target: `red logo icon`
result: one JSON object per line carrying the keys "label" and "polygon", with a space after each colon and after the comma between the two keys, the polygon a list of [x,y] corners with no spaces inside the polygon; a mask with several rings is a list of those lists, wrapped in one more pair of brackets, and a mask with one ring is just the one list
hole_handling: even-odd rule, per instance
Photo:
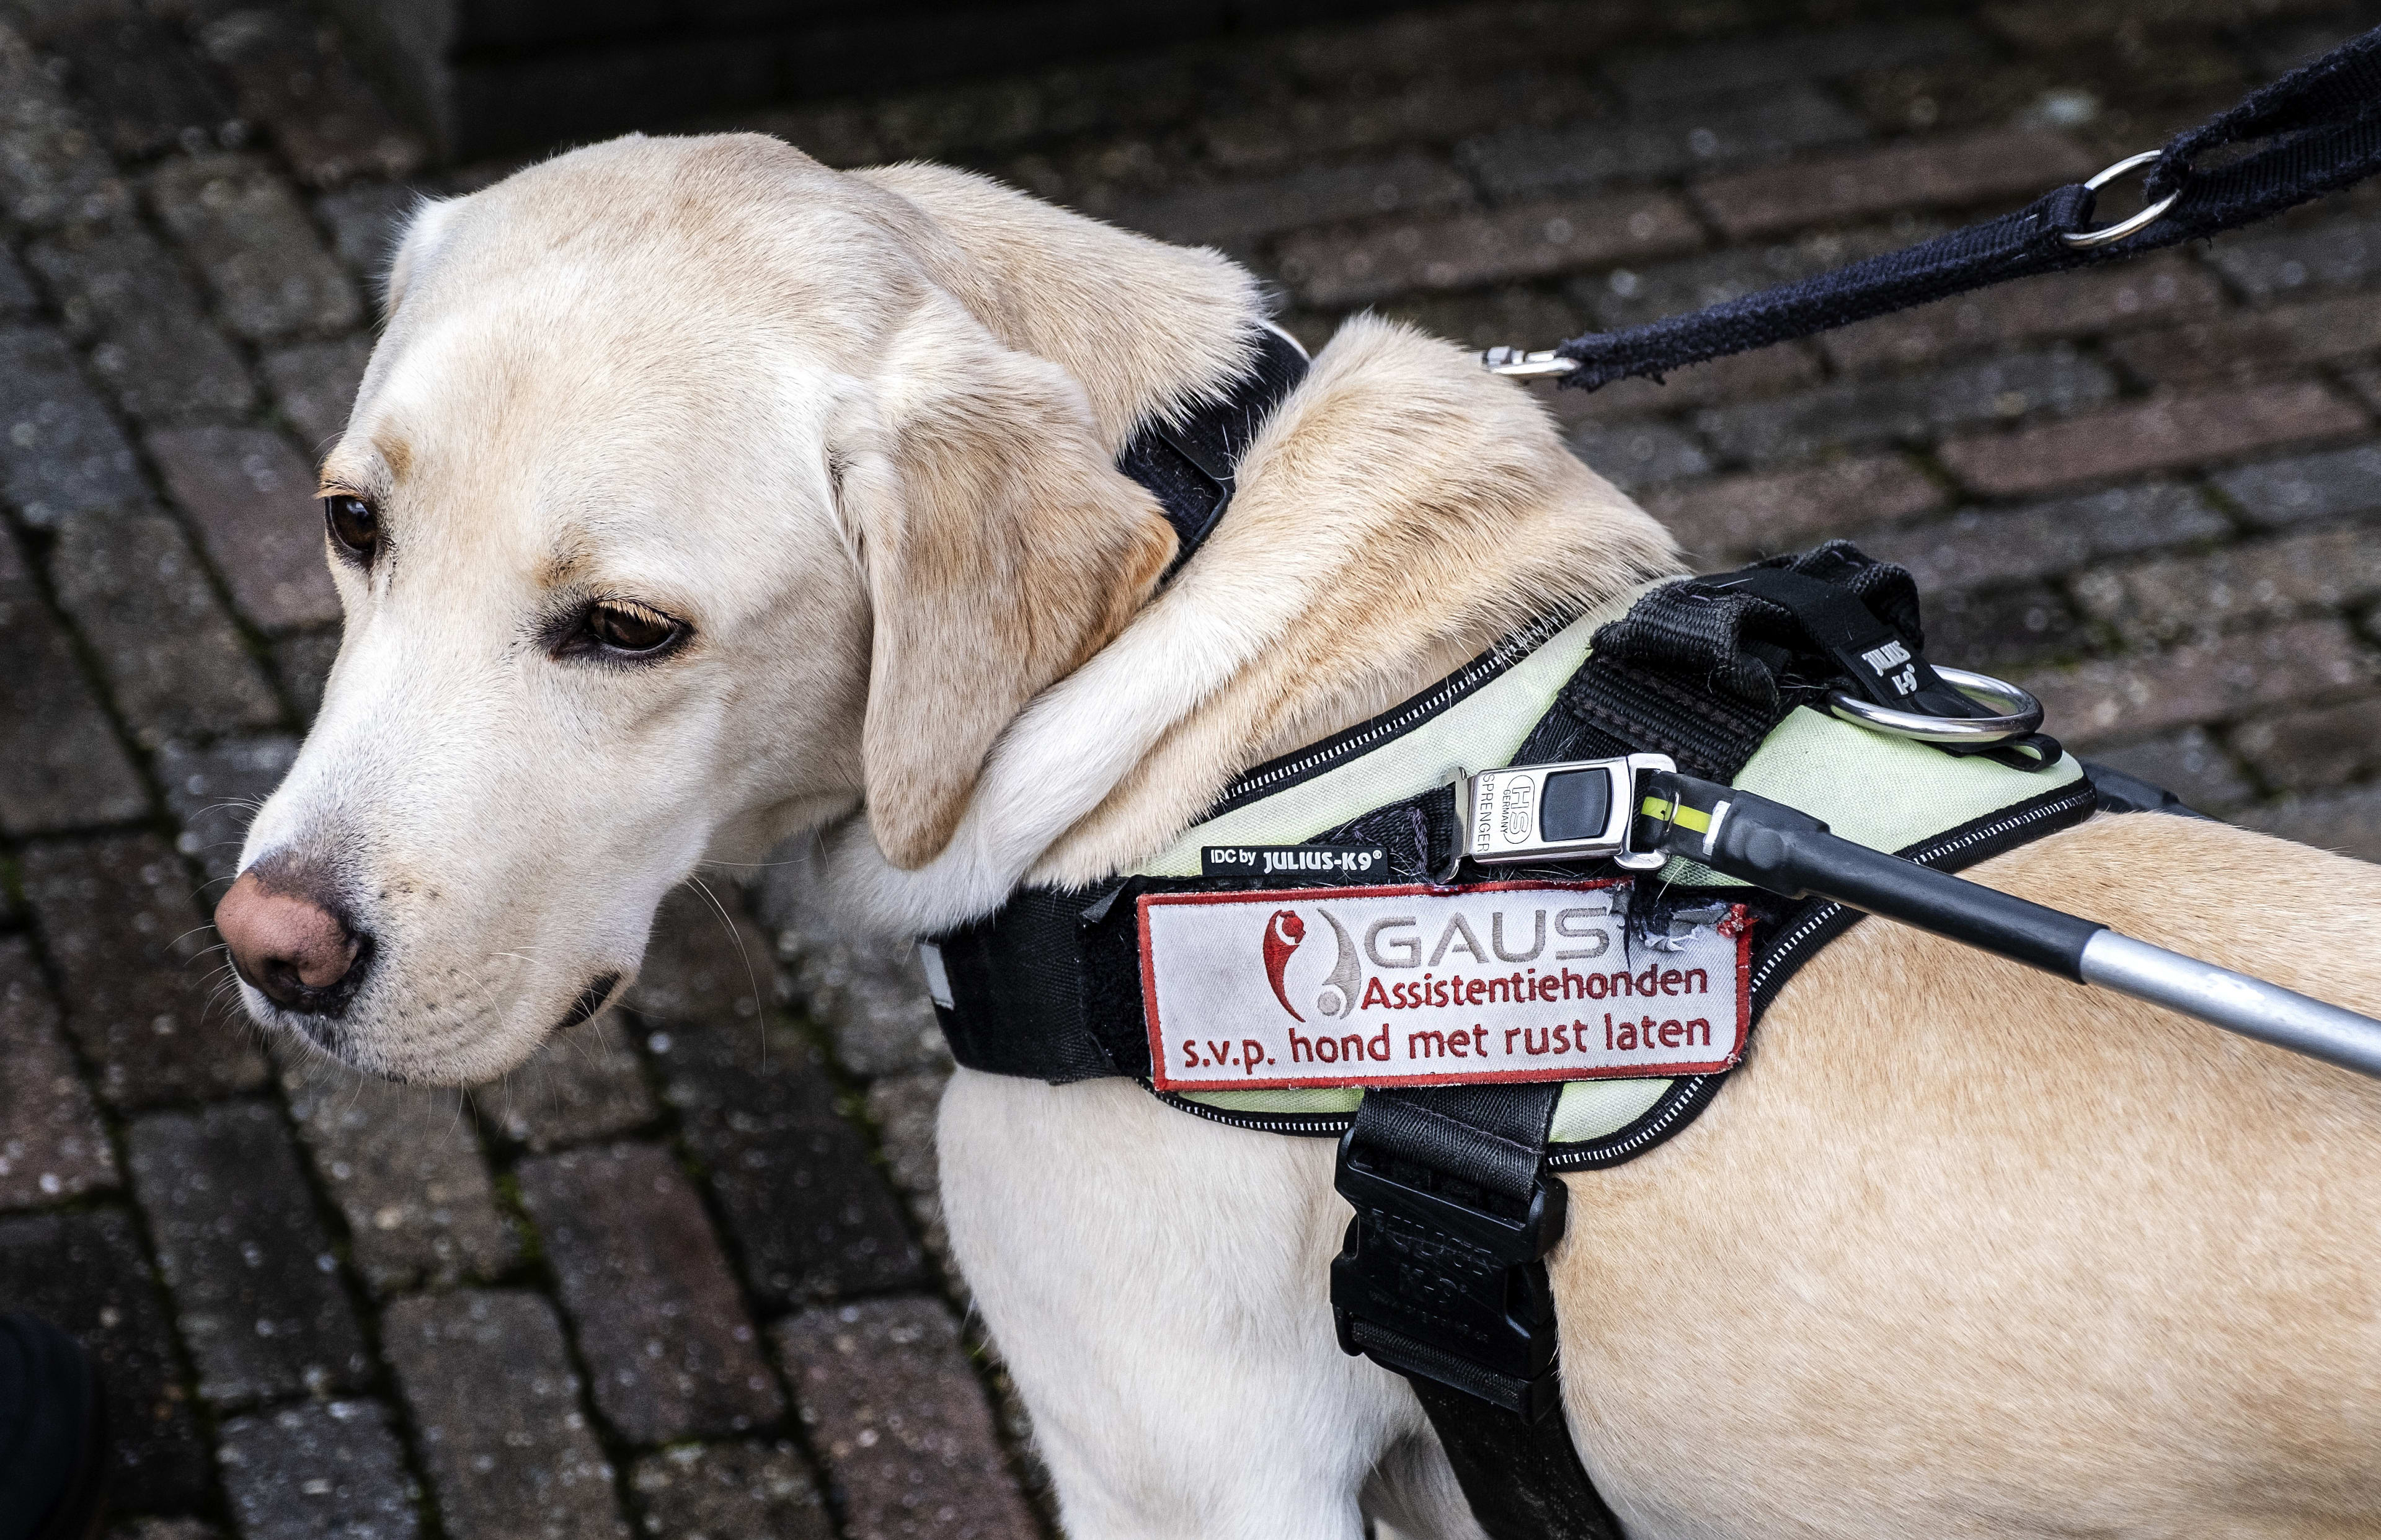
{"label": "red logo icon", "polygon": [[1305,937],[1307,928],[1296,912],[1286,909],[1276,911],[1267,923],[1263,944],[1264,959],[1269,984],[1285,1010],[1302,1023],[1305,1020],[1290,1004],[1286,994],[1285,972],[1289,958]]}

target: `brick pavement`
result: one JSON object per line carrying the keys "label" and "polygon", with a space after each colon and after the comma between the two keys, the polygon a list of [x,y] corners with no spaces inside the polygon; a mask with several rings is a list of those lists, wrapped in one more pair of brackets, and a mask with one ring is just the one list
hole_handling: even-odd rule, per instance
{"label": "brick pavement", "polygon": [[[78,1329],[99,1355],[117,1427],[117,1540],[507,1536],[1021,1535],[1048,1533],[1047,1508],[999,1366],[966,1328],[933,1191],[932,1107],[948,1065],[906,956],[843,935],[813,902],[799,849],[738,893],[674,898],[629,1006],[470,1094],[373,1084],[254,1038],[226,1007],[204,922],[251,806],[289,764],[336,643],[306,490],[310,455],[336,433],[370,346],[367,309],[390,228],[417,192],[475,186],[503,167],[433,171],[311,15],[286,0],[0,0],[0,634],[17,666],[0,677],[0,1297]],[[1218,244],[1263,272],[1310,343],[1366,305],[1475,344],[1532,343],[1667,313],[1904,243],[2143,145],[2375,18],[2329,0],[2017,0],[1978,8],[1501,0],[939,90],[744,116],[839,165],[919,155],[955,161],[1165,237]],[[2381,197],[2368,191],[2195,251],[2019,286],[1675,375],[1547,401],[1577,448],[1713,563],[1845,533],[1920,573],[1940,657],[2012,671],[2051,703],[2054,730],[2230,818],[2381,858]]]}

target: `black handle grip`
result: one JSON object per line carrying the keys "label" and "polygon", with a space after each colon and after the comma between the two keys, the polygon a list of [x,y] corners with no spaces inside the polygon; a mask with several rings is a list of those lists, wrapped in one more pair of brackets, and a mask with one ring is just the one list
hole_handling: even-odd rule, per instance
{"label": "black handle grip", "polygon": [[1814,895],[2013,959],[2081,983],[2083,947],[2105,926],[1835,837],[1821,820],[1764,798],[1683,776],[1648,776],[1651,794],[1706,812],[1707,841],[1681,823],[1669,823],[1660,848],[1785,897]]}

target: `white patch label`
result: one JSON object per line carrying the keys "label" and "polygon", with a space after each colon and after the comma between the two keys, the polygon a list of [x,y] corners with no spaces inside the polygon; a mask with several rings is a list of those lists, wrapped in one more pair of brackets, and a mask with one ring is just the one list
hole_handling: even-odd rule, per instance
{"label": "white patch label", "polygon": [[1449,889],[1423,886],[1143,896],[1138,902],[1143,990],[1155,1085],[1170,1091],[1406,1085],[1667,1076],[1719,1070],[1738,1062],[1750,1023],[1749,923],[1740,906],[1717,906],[1665,926],[1667,935],[1630,936],[1628,882],[1491,882]]}

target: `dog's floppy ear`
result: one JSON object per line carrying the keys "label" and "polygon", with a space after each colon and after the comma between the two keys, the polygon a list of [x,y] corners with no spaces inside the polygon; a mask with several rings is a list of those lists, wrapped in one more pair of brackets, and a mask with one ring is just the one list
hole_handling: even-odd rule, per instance
{"label": "dog's floppy ear", "polygon": [[873,616],[870,688],[861,744],[869,824],[887,860],[903,870],[922,866],[947,846],[995,738],[1031,697],[1080,665],[1118,630],[1153,588],[1177,544],[1153,497],[1113,468],[1081,386],[1055,363],[1005,348],[958,302],[931,288],[896,337],[870,395],[831,441],[839,512],[864,572]]}

